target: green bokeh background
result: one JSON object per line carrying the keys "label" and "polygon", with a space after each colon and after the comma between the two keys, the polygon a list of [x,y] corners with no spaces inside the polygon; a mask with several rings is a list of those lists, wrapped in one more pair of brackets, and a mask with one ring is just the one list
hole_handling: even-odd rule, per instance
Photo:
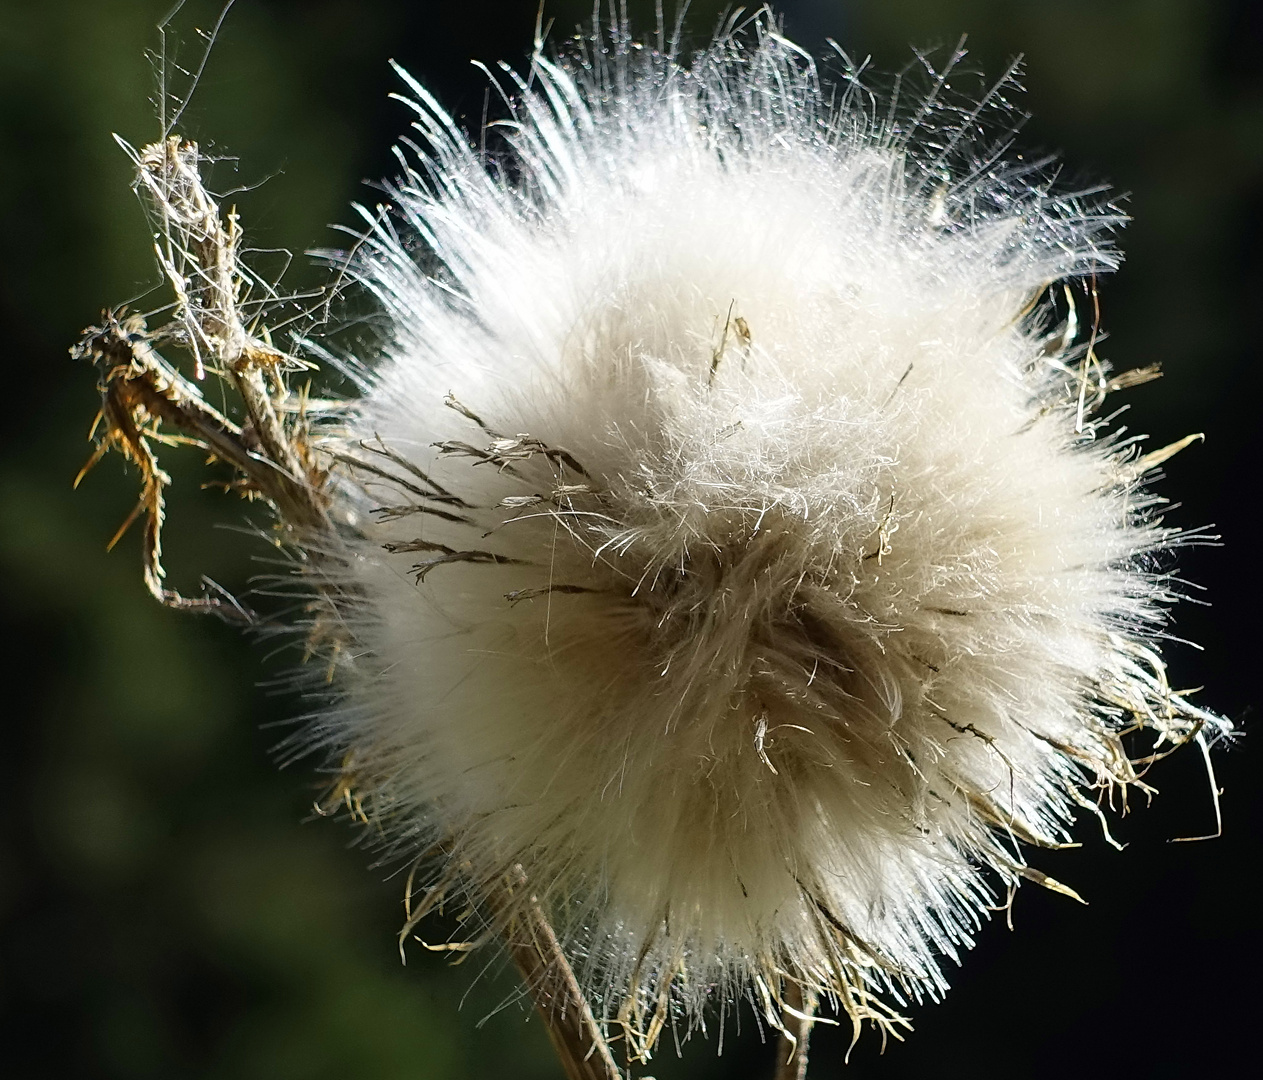
{"label": "green bokeh background", "polygon": [[[319,779],[302,763],[278,773],[269,755],[299,703],[264,686],[285,664],[224,626],[159,609],[142,589],[135,535],[107,556],[103,546],[135,498],[134,478],[111,458],[72,494],[96,400],[91,373],[67,360],[66,348],[101,309],[154,285],[147,234],[113,130],[137,144],[154,136],[152,67],[143,59],[168,0],[0,0],[0,304],[5,382],[0,492],[0,590],[8,629],[2,703],[9,776],[0,835],[0,1069],[6,1076],[106,1078],[541,1078],[559,1076],[540,1026],[514,997],[514,979],[490,953],[457,968],[414,947],[404,968],[395,949],[402,884],[392,867],[375,867],[344,825],[313,818]],[[1166,379],[1130,392],[1131,426],[1162,444],[1195,430],[1211,438],[1170,463],[1164,490],[1183,499],[1170,518],[1185,527],[1214,522],[1225,547],[1188,550],[1179,563],[1212,606],[1183,608],[1178,631],[1207,649],[1172,648],[1174,682],[1209,686],[1201,700],[1249,724],[1259,665],[1257,544],[1259,263],[1255,243],[1263,196],[1263,106],[1259,12],[1245,0],[802,0],[783,4],[789,33],[819,54],[827,35],[888,71],[909,60],[908,45],[951,45],[968,30],[973,64],[995,74],[1024,51],[1031,120],[1019,145],[1063,152],[1069,179],[1106,179],[1128,194],[1127,266],[1103,288],[1107,356],[1120,368],[1160,361]],[[914,1010],[917,1032],[882,1055],[875,1035],[864,1038],[845,1068],[846,1033],[821,1033],[810,1077],[1180,1077],[1224,1069],[1248,1043],[1258,992],[1251,983],[1259,802],[1248,744],[1220,759],[1227,832],[1217,843],[1168,845],[1166,839],[1211,828],[1209,797],[1193,751],[1155,773],[1162,797],[1118,826],[1129,849],[1116,854],[1084,827],[1087,849],[1048,856],[1040,865],[1090,898],[1089,909],[1028,888],[1015,905],[1016,934],[989,925],[943,1005]],[[520,61],[530,44],[537,1],[438,3],[422,0],[240,0],[227,21],[183,129],[225,156],[215,183],[249,188],[236,198],[254,244],[297,251],[341,243],[327,224],[354,222],[348,203],[375,197],[360,181],[392,172],[388,148],[409,122],[385,58],[397,57],[472,126],[481,116],[485,83],[468,59]],[[175,585],[193,590],[201,572],[239,590],[267,552],[242,529],[240,505],[199,488],[196,458],[174,454],[167,561]],[[747,1010],[721,1059],[702,1043],[653,1062],[658,1078],[767,1076],[771,1056]],[[188,60],[215,8],[192,3],[178,19]],[[566,31],[590,10],[585,2],[552,0],[546,11]],[[705,36],[720,5],[694,0],[688,25]],[[287,279],[296,288],[321,276],[300,258]]]}

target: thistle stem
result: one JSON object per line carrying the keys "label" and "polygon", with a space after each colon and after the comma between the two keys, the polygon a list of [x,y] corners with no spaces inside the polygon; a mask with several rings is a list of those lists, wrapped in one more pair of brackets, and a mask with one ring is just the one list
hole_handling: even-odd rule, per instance
{"label": "thistle stem", "polygon": [[805,995],[798,983],[786,981],[783,991],[783,1022],[785,1026],[778,1039],[776,1069],[773,1080],[805,1080],[807,1074],[810,1036],[817,1004],[816,994],[810,991]]}
{"label": "thistle stem", "polygon": [[597,1023],[552,927],[533,895],[523,904],[519,893],[528,884],[520,867],[515,867],[513,886],[490,891],[488,898],[494,916],[505,921],[504,936],[508,950],[534,1002],[569,1080],[623,1080],[601,1028]]}

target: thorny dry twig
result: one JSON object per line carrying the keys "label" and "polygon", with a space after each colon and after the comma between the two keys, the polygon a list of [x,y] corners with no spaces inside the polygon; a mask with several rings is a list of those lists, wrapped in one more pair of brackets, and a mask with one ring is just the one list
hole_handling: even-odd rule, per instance
{"label": "thorny dry twig", "polygon": [[[136,189],[156,227],[154,252],[176,296],[172,318],[158,330],[150,330],[143,317],[120,310],[106,312],[101,326],[89,328],[71,355],[95,363],[103,402],[93,429],[100,441],[75,484],[111,449],[116,449],[141,469],[141,499],[111,542],[116,542],[139,515],[145,514],[144,573],[147,586],[159,601],[174,607],[227,614],[241,610],[219,598],[189,599],[165,587],[160,551],[167,474],[159,467],[153,443],[182,441],[199,447],[240,474],[234,486],[247,495],[265,499],[274,508],[279,528],[297,535],[334,533],[328,516],[330,472],[319,464],[304,395],[291,395],[283,373],[307,366],[272,346],[266,331],[251,333],[243,320],[243,306],[252,283],[239,258],[241,231],[235,212],[224,218],[201,182],[198,147],[175,136],[129,153],[137,167]],[[209,370],[239,397],[247,416],[240,426],[208,404],[199,386]],[[170,342],[193,357],[194,380],[188,380],[157,349]]]}
{"label": "thorny dry twig", "polygon": [[[101,324],[87,329],[71,355],[95,364],[103,403],[91,431],[97,445],[75,482],[76,486],[110,449],[118,451],[141,471],[141,497],[111,541],[111,547],[139,517],[144,516],[143,577],[150,592],[166,606],[248,620],[251,616],[231,597],[188,598],[165,586],[161,539],[168,474],[159,466],[155,445],[181,443],[196,446],[237,474],[228,487],[267,503],[275,513],[278,543],[335,558],[341,531],[330,515],[337,463],[372,472],[372,466],[348,454],[343,444],[324,445],[312,428],[319,411],[288,385],[288,374],[311,366],[274,346],[266,329],[247,318],[251,288],[264,287],[240,261],[241,228],[235,210],[224,214],[203,183],[198,145],[173,135],[137,151],[123,144],[138,169],[134,185],[155,227],[155,254],[175,297],[170,320],[151,330],[142,316],[119,309],[105,312]],[[528,884],[519,868],[517,880],[485,883],[482,897],[544,1021],[569,1080],[622,1080],[607,1042],[538,903],[521,897]],[[315,617],[309,634],[308,653],[336,654],[343,641],[334,619]],[[199,386],[210,375],[239,400],[244,416],[240,424],[210,405]],[[503,467],[512,458],[560,451],[508,439],[491,459]],[[158,349],[170,345],[190,355],[194,378],[188,379]],[[336,784],[337,797],[364,815],[349,774]],[[478,558],[480,552],[441,552],[417,567],[419,575],[447,558]],[[309,567],[317,601],[332,585],[317,565]],[[410,911],[404,937],[427,908]],[[417,493],[440,502],[445,493],[428,487]],[[364,446],[366,451],[392,458],[389,448]]]}

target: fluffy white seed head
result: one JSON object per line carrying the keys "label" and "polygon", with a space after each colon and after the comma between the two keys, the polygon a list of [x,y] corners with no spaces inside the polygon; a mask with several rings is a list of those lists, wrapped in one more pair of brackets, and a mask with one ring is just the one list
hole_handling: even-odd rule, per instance
{"label": "fluffy white seed head", "polygon": [[360,248],[355,270],[389,315],[389,343],[350,422],[363,492],[350,510],[369,522],[351,554],[346,610],[361,650],[316,732],[403,852],[439,845],[439,892],[480,887],[520,866],[560,933],[598,1012],[652,1038],[667,1011],[736,990],[770,1011],[785,979],[830,995],[856,1018],[881,1014],[875,993],[917,997],[942,991],[941,958],[958,956],[996,892],[1028,876],[1022,845],[1063,842],[1076,805],[1134,777],[1120,733],[1143,726],[1172,743],[1220,726],[1167,689],[1148,635],[1169,595],[1142,557],[1170,542],[1136,484],[1152,464],[1093,420],[1108,378],[1090,345],[1039,299],[1052,283],[1112,269],[1110,208],[1053,194],[1037,172],[997,160],[977,131],[1002,99],[947,108],[945,78],[890,118],[852,82],[822,90],[811,60],[764,25],[684,61],[614,35],[559,61],[536,54],[527,78],[511,76],[506,152],[489,160],[415,83],[411,89],[422,144]]}

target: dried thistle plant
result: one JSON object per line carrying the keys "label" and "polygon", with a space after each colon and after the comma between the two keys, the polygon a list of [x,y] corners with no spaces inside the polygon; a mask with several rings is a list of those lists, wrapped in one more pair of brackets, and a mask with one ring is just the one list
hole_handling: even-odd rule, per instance
{"label": "dried thistle plant", "polygon": [[[1027,862],[1028,849],[1066,845],[1073,815],[1126,797],[1158,756],[1191,741],[1207,750],[1230,726],[1169,687],[1154,639],[1173,592],[1148,557],[1182,542],[1142,483],[1197,435],[1145,455],[1098,413],[1107,394],[1155,376],[1149,369],[1111,376],[1063,281],[1094,280],[1118,263],[1108,237],[1121,217],[1093,194],[1057,195],[1040,167],[1004,163],[987,125],[1008,131],[1002,83],[975,103],[952,98],[945,68],[927,67],[928,90],[879,105],[850,69],[835,93],[821,86],[814,63],[765,17],[726,25],[697,56],[599,27],[557,59],[537,45],[526,77],[505,68],[505,149],[490,158],[406,75],[420,139],[345,267],[390,317],[391,333],[355,401],[317,403],[293,383],[311,364],[279,349],[249,303],[255,283],[239,257],[240,225],[206,193],[196,147],[173,135],[132,155],[175,306],[163,327],[114,311],[77,348],[98,366],[103,401],[95,460],[117,448],[139,468],[146,585],[164,604],[241,614],[227,598],[186,599],[166,589],[159,555],[165,478],[154,445],[192,441],[234,471],[238,489],[267,503],[313,599],[299,623],[328,703],[303,736],[339,769],[331,795],[412,866],[401,946],[436,906],[460,899],[469,939],[438,947],[461,949],[502,937],[540,1007],[569,1077],[619,1077],[612,1043],[632,1062],[647,1060],[666,1025],[703,1026],[706,1008],[747,1000],[784,1039],[778,1075],[801,1078],[818,1003],[899,1036],[902,1005],[946,990],[939,962],[968,947],[985,910],[1024,879],[1076,896]],[[241,420],[214,410],[200,390],[204,375],[231,389]],[[161,355],[169,345],[189,354],[191,378]],[[1124,743],[1133,733],[1153,737],[1139,758]]]}

